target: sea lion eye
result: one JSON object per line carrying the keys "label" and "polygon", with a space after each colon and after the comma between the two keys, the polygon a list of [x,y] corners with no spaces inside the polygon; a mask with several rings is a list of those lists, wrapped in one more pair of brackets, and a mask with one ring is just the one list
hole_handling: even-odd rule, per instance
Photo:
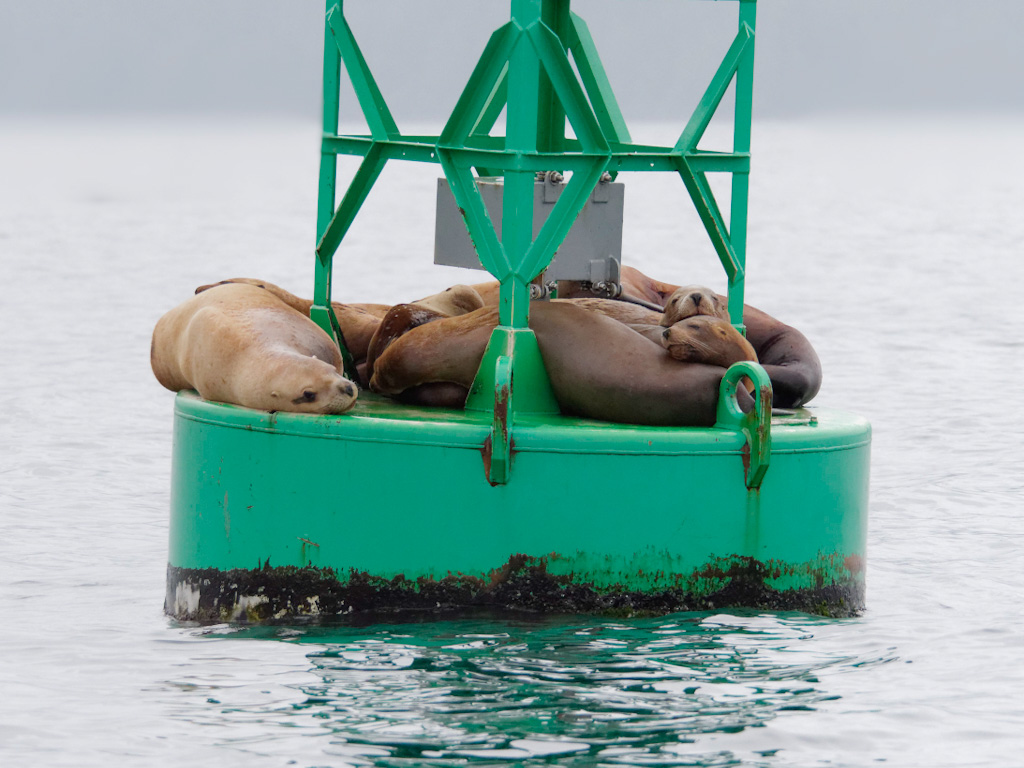
{"label": "sea lion eye", "polygon": [[691,329],[696,330],[700,330],[700,325],[696,323],[691,323],[687,326]]}
{"label": "sea lion eye", "polygon": [[315,402],[317,398],[317,392],[310,390],[304,390],[301,396],[293,400],[293,403],[298,404]]}

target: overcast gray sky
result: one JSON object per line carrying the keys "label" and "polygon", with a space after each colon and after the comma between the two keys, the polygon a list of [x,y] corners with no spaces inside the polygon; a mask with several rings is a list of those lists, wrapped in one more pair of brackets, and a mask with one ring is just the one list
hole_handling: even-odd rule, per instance
{"label": "overcast gray sky", "polygon": [[[324,2],[311,0],[0,0],[0,114],[107,113],[274,113],[319,119]],[[1024,109],[1024,43],[1024,1],[1000,0],[760,0],[758,11],[756,115],[770,117],[841,111],[1019,111]],[[577,0],[572,8],[587,19],[627,118],[675,118],[689,113],[734,33],[737,3],[676,0]],[[490,31],[508,18],[509,0],[348,0],[345,12],[398,120],[437,120],[449,112]]]}

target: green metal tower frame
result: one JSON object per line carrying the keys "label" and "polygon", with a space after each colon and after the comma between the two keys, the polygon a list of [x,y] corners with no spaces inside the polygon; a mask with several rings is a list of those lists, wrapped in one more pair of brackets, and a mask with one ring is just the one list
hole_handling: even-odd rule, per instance
{"label": "green metal tower frame", "polygon": [[[511,20],[492,34],[444,129],[439,136],[402,135],[344,17],[343,0],[326,0],[323,135],[319,186],[315,284],[311,318],[337,341],[351,376],[352,362],[330,302],[334,255],[388,159],[441,164],[483,267],[500,282],[500,323],[493,334],[466,403],[466,409],[492,412],[490,482],[507,483],[515,414],[558,412],[533,332],[528,328],[530,284],[547,266],[604,172],[678,172],[691,198],[727,274],[729,311],[733,324],[742,331],[743,321],[756,0],[739,0],[738,33],[674,147],[633,144],[585,20],[570,10],[570,0],[511,0]],[[769,423],[770,383],[760,366],[750,366],[760,391],[759,406],[750,416],[734,415],[733,420],[748,437],[753,465],[748,473],[748,487],[758,484],[769,457]],[[733,149],[730,153],[696,149],[732,81],[736,80]],[[533,237],[533,187],[537,171],[572,172],[569,182],[537,236]],[[369,128],[369,135],[338,135],[341,63],[343,63]],[[502,239],[498,238],[475,181],[476,176],[504,176]],[[706,177],[709,172],[732,173],[730,220],[727,226]],[[338,154],[362,156],[362,162],[336,208],[336,170]],[[506,137],[489,135],[498,117],[506,107]],[[566,118],[577,138],[564,135]]]}

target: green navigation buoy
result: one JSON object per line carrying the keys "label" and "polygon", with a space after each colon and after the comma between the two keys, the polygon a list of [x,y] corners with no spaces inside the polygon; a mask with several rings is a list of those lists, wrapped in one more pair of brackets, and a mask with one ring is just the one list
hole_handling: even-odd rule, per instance
{"label": "green navigation buoy", "polygon": [[[511,20],[493,33],[445,128],[437,137],[401,134],[346,21],[341,0],[327,1],[324,59],[324,123],[312,318],[337,341],[353,370],[330,300],[334,255],[387,160],[439,163],[480,265],[500,282],[500,317],[463,411],[410,407],[364,392],[352,412],[339,416],[269,413],[205,401],[188,392],[176,397],[166,611],[183,621],[280,620],[364,611],[511,608],[564,612],[663,612],[744,606],[850,616],[863,607],[869,464],[870,427],[863,419],[816,407],[772,412],[771,380],[757,363],[736,363],[722,381],[717,424],[705,428],[631,426],[559,416],[529,319],[531,295],[543,294],[552,260],[569,233],[601,218],[597,231],[617,233],[614,216],[581,214],[604,184],[627,172],[676,172],[685,184],[727,274],[730,321],[742,331],[756,1],[739,0],[738,32],[695,112],[673,147],[633,144],[585,22],[569,10],[569,0],[511,0]],[[614,286],[619,267],[615,247],[588,254],[585,239],[559,253],[558,276]],[[731,83],[736,82],[733,151],[707,152],[696,148]],[[343,63],[369,127],[367,136],[338,135],[339,86]],[[715,172],[733,175],[728,227],[706,178]],[[337,154],[358,155],[362,163],[339,202],[335,187]],[[737,405],[736,386],[744,376],[755,383],[755,408],[746,414]],[[534,215],[553,175],[566,180]],[[506,112],[506,136],[490,135],[501,112]]]}

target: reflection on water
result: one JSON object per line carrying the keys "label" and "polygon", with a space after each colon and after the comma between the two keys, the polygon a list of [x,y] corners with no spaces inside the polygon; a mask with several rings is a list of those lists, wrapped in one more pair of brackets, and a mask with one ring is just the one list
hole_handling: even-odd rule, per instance
{"label": "reflection on water", "polygon": [[[839,698],[820,683],[820,676],[896,661],[895,652],[864,656],[816,648],[810,643],[819,629],[842,625],[801,615],[680,614],[663,618],[611,622],[579,617],[515,618],[394,624],[369,627],[209,628],[189,631],[195,637],[263,640],[295,644],[305,649],[310,673],[306,682],[281,684],[278,692],[253,702],[250,692],[187,680],[170,683],[195,694],[174,716],[204,725],[274,724],[274,740],[319,737],[323,753],[360,765],[448,765],[504,761],[537,766],[558,757],[558,764],[732,765],[774,756],[776,749],[749,750],[742,734],[779,717],[816,710],[822,703]],[[232,744],[240,749],[260,749],[245,738]]]}

